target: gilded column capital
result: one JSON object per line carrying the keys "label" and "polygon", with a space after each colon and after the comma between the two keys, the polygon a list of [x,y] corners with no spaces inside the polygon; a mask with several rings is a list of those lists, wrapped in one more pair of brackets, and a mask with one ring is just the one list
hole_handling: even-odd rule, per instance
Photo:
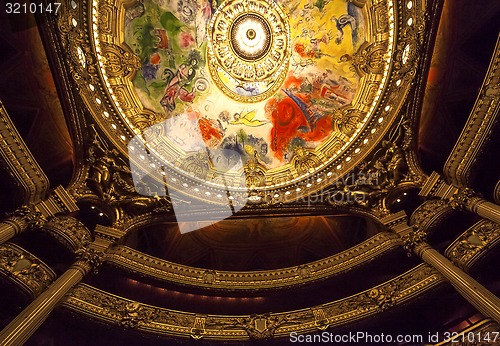
{"label": "gilded column capital", "polygon": [[450,198],[449,202],[450,206],[455,209],[458,208],[465,209],[469,209],[472,202],[473,204],[480,203],[481,199],[472,189],[468,188],[461,188]]}
{"label": "gilded column capital", "polygon": [[32,228],[40,228],[47,221],[45,217],[32,206],[23,205],[11,214],[9,215],[8,220],[15,223],[21,230]]}
{"label": "gilded column capital", "polygon": [[94,249],[89,247],[84,247],[77,250],[75,253],[77,259],[75,263],[71,266],[81,271],[84,275],[88,274],[92,270],[97,271],[101,264],[102,264],[103,252]]}
{"label": "gilded column capital", "polygon": [[459,190],[459,192],[455,194],[450,202],[451,206],[457,208],[461,208],[476,214],[494,222],[500,223],[500,206],[499,206],[484,199],[477,194],[472,190],[468,188],[464,188]]}
{"label": "gilded column capital", "polygon": [[427,238],[427,234],[425,231],[418,228],[414,228],[411,232],[402,237],[404,250],[405,249],[410,257],[412,253],[414,253],[420,256],[421,252],[427,247],[430,247],[426,242]]}

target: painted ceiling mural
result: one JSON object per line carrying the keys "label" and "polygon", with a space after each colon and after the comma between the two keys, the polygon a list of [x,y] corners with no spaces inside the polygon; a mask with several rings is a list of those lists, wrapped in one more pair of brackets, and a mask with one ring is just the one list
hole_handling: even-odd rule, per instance
{"label": "painted ceiling mural", "polygon": [[[173,130],[180,133],[199,131],[207,148],[230,149],[239,153],[244,163],[250,160],[257,160],[269,170],[280,167],[290,162],[299,148],[313,149],[339,131],[337,117],[340,110],[351,104],[360,85],[360,77],[352,67],[351,59],[366,40],[366,17],[361,8],[346,0],[294,0],[270,2],[263,0],[233,1],[175,0],[145,0],[128,7],[125,13],[125,42],[140,59],[141,66],[132,81],[135,92],[144,107],[168,119]],[[229,166],[231,158],[226,157]]]}

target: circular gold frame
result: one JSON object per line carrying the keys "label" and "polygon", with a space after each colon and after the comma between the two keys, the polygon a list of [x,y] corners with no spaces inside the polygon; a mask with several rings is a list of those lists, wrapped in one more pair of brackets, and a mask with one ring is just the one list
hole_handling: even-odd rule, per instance
{"label": "circular gold frame", "polygon": [[[218,8],[209,22],[207,31],[211,33],[208,37],[207,52],[207,61],[210,75],[218,88],[226,95],[239,102],[254,103],[263,101],[271,97],[279,91],[287,76],[291,53],[290,40],[290,30],[287,16],[275,2],[264,0],[249,0],[245,1],[233,0],[225,0]],[[264,53],[254,59],[247,58],[238,53],[234,46],[232,39],[234,25],[240,20],[249,16],[257,17],[268,29],[270,34],[268,47]],[[226,84],[223,80],[228,78],[230,82],[243,85],[247,84],[258,83],[271,87],[255,95],[240,95]],[[269,18],[273,18],[277,22],[272,22]]]}
{"label": "circular gold frame", "polygon": [[[425,29],[424,7],[416,3],[409,9],[403,3],[395,5],[392,0],[373,1],[355,1],[363,9],[367,19],[367,41],[352,58],[354,67],[361,76],[361,85],[352,103],[339,111],[338,117],[342,119],[356,119],[357,125],[349,136],[341,132],[335,132],[314,149],[305,149],[290,162],[278,168],[268,169],[257,162],[250,162],[242,172],[224,172],[224,177],[210,167],[206,174],[215,177],[211,181],[180,168],[180,163],[190,160],[196,164],[196,159],[165,141],[158,146],[168,157],[161,157],[167,163],[166,167],[169,189],[179,190],[191,197],[213,203],[218,203],[207,195],[226,195],[228,188],[236,198],[247,199],[250,192],[254,204],[263,203],[267,205],[298,200],[331,185],[365,159],[392,125],[404,102],[412,81],[419,56],[415,52],[422,43],[422,34]],[[97,123],[106,131],[117,148],[128,156],[127,144],[132,137],[139,135],[147,128],[163,120],[165,116],[144,108],[137,96],[131,81],[136,66],[132,61],[133,55],[124,43],[124,22],[125,6],[130,6],[134,1],[114,0],[94,1],[90,15],[92,21],[90,35],[93,39],[98,65],[99,77],[104,89],[91,88],[87,85],[82,86],[83,93]],[[258,183],[248,189],[243,175]],[[74,44],[75,63],[79,64],[77,50],[82,48]],[[411,51],[404,55],[405,50],[409,44]],[[405,24],[410,17],[414,18],[411,24]],[[185,185],[198,187],[186,190]],[[301,169],[312,164],[306,172]]]}

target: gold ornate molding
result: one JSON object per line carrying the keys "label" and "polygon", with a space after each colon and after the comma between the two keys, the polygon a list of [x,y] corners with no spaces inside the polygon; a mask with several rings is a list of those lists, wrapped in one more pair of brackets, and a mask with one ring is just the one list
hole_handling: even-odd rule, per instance
{"label": "gold ornate molding", "polygon": [[210,270],[186,266],[159,259],[124,246],[117,246],[106,251],[103,260],[114,266],[157,280],[214,289],[245,290],[267,289],[304,284],[323,279],[348,271],[389,251],[402,245],[398,235],[385,232],[378,234],[358,245],[348,250],[324,259],[298,266],[276,270],[235,272],[229,271]]}
{"label": "gold ornate molding", "polygon": [[28,251],[13,243],[0,244],[0,275],[11,281],[20,288],[32,298],[36,297],[57,277],[52,269]]}
{"label": "gold ornate molding", "polygon": [[432,231],[432,227],[433,228],[442,220],[453,210],[449,203],[441,199],[431,199],[426,201],[415,210],[412,214],[410,218],[410,224],[428,232]]}
{"label": "gold ornate molding", "polygon": [[23,190],[23,199],[25,204],[35,203],[44,198],[48,191],[49,187],[49,180],[35,159],[14,125],[7,113],[2,103],[0,101],[0,158],[8,173],[12,176],[14,183]]}
{"label": "gold ornate molding", "polygon": [[408,225],[408,217],[404,210],[395,213],[389,214],[380,220],[381,223],[387,227],[387,229],[392,231],[402,237],[410,232],[413,228]]}
{"label": "gold ornate molding", "polygon": [[473,109],[461,134],[448,158],[443,170],[446,179],[456,186],[471,186],[469,181],[471,170],[480,152],[483,148],[485,143],[491,135],[491,130],[498,121],[498,114],[500,110],[500,37],[499,35],[491,62]]}
{"label": "gold ornate molding", "polygon": [[35,205],[35,208],[42,213],[43,216],[47,218],[61,213],[66,214],[72,213],[79,210],[76,204],[75,200],[64,187],[59,186],[52,190],[49,196]]}
{"label": "gold ornate molding", "polygon": [[443,280],[439,274],[427,265],[423,264],[387,282],[347,298],[309,308],[279,313],[269,313],[258,315],[229,316],[215,315],[202,315],[156,307],[129,300],[103,291],[86,284],[79,284],[67,297],[62,307],[84,315],[92,319],[155,334],[208,339],[209,340],[263,340],[272,338],[289,337],[291,332],[306,333],[340,326],[375,315],[393,307],[398,306],[440,284]]}
{"label": "gold ornate molding", "polygon": [[449,259],[459,267],[466,271],[470,269],[480,258],[487,251],[497,245],[500,241],[500,224],[487,220],[482,220],[473,225],[460,236],[446,249],[445,254]]}
{"label": "gold ornate molding", "polygon": [[42,229],[48,231],[47,233],[54,238],[69,250],[73,252],[88,245],[92,240],[92,235],[85,225],[76,219],[70,216],[55,216],[43,225]]}

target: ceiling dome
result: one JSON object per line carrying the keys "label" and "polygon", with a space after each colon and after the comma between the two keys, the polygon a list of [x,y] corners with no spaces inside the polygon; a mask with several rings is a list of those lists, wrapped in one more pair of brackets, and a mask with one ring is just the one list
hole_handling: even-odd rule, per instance
{"label": "ceiling dome", "polygon": [[363,160],[394,120],[410,82],[410,78],[391,78],[397,69],[412,68],[414,47],[408,43],[418,38],[417,18],[409,22],[401,56],[393,55],[396,32],[392,1],[381,1],[374,7],[364,1],[309,2],[296,0],[284,3],[264,0],[227,0],[217,4],[201,0],[182,1],[175,3],[157,0],[146,0],[133,4],[116,3],[118,21],[108,23],[110,16],[98,9],[93,13],[95,42],[103,78],[117,116],[105,112],[95,116],[107,122],[112,119],[121,123],[109,124],[115,132],[125,132],[117,143],[121,151],[129,155],[135,172],[157,170],[154,180],[162,183],[166,176],[169,188],[211,203],[227,203],[224,196],[229,193],[237,201],[268,204],[296,200],[333,183]]}

